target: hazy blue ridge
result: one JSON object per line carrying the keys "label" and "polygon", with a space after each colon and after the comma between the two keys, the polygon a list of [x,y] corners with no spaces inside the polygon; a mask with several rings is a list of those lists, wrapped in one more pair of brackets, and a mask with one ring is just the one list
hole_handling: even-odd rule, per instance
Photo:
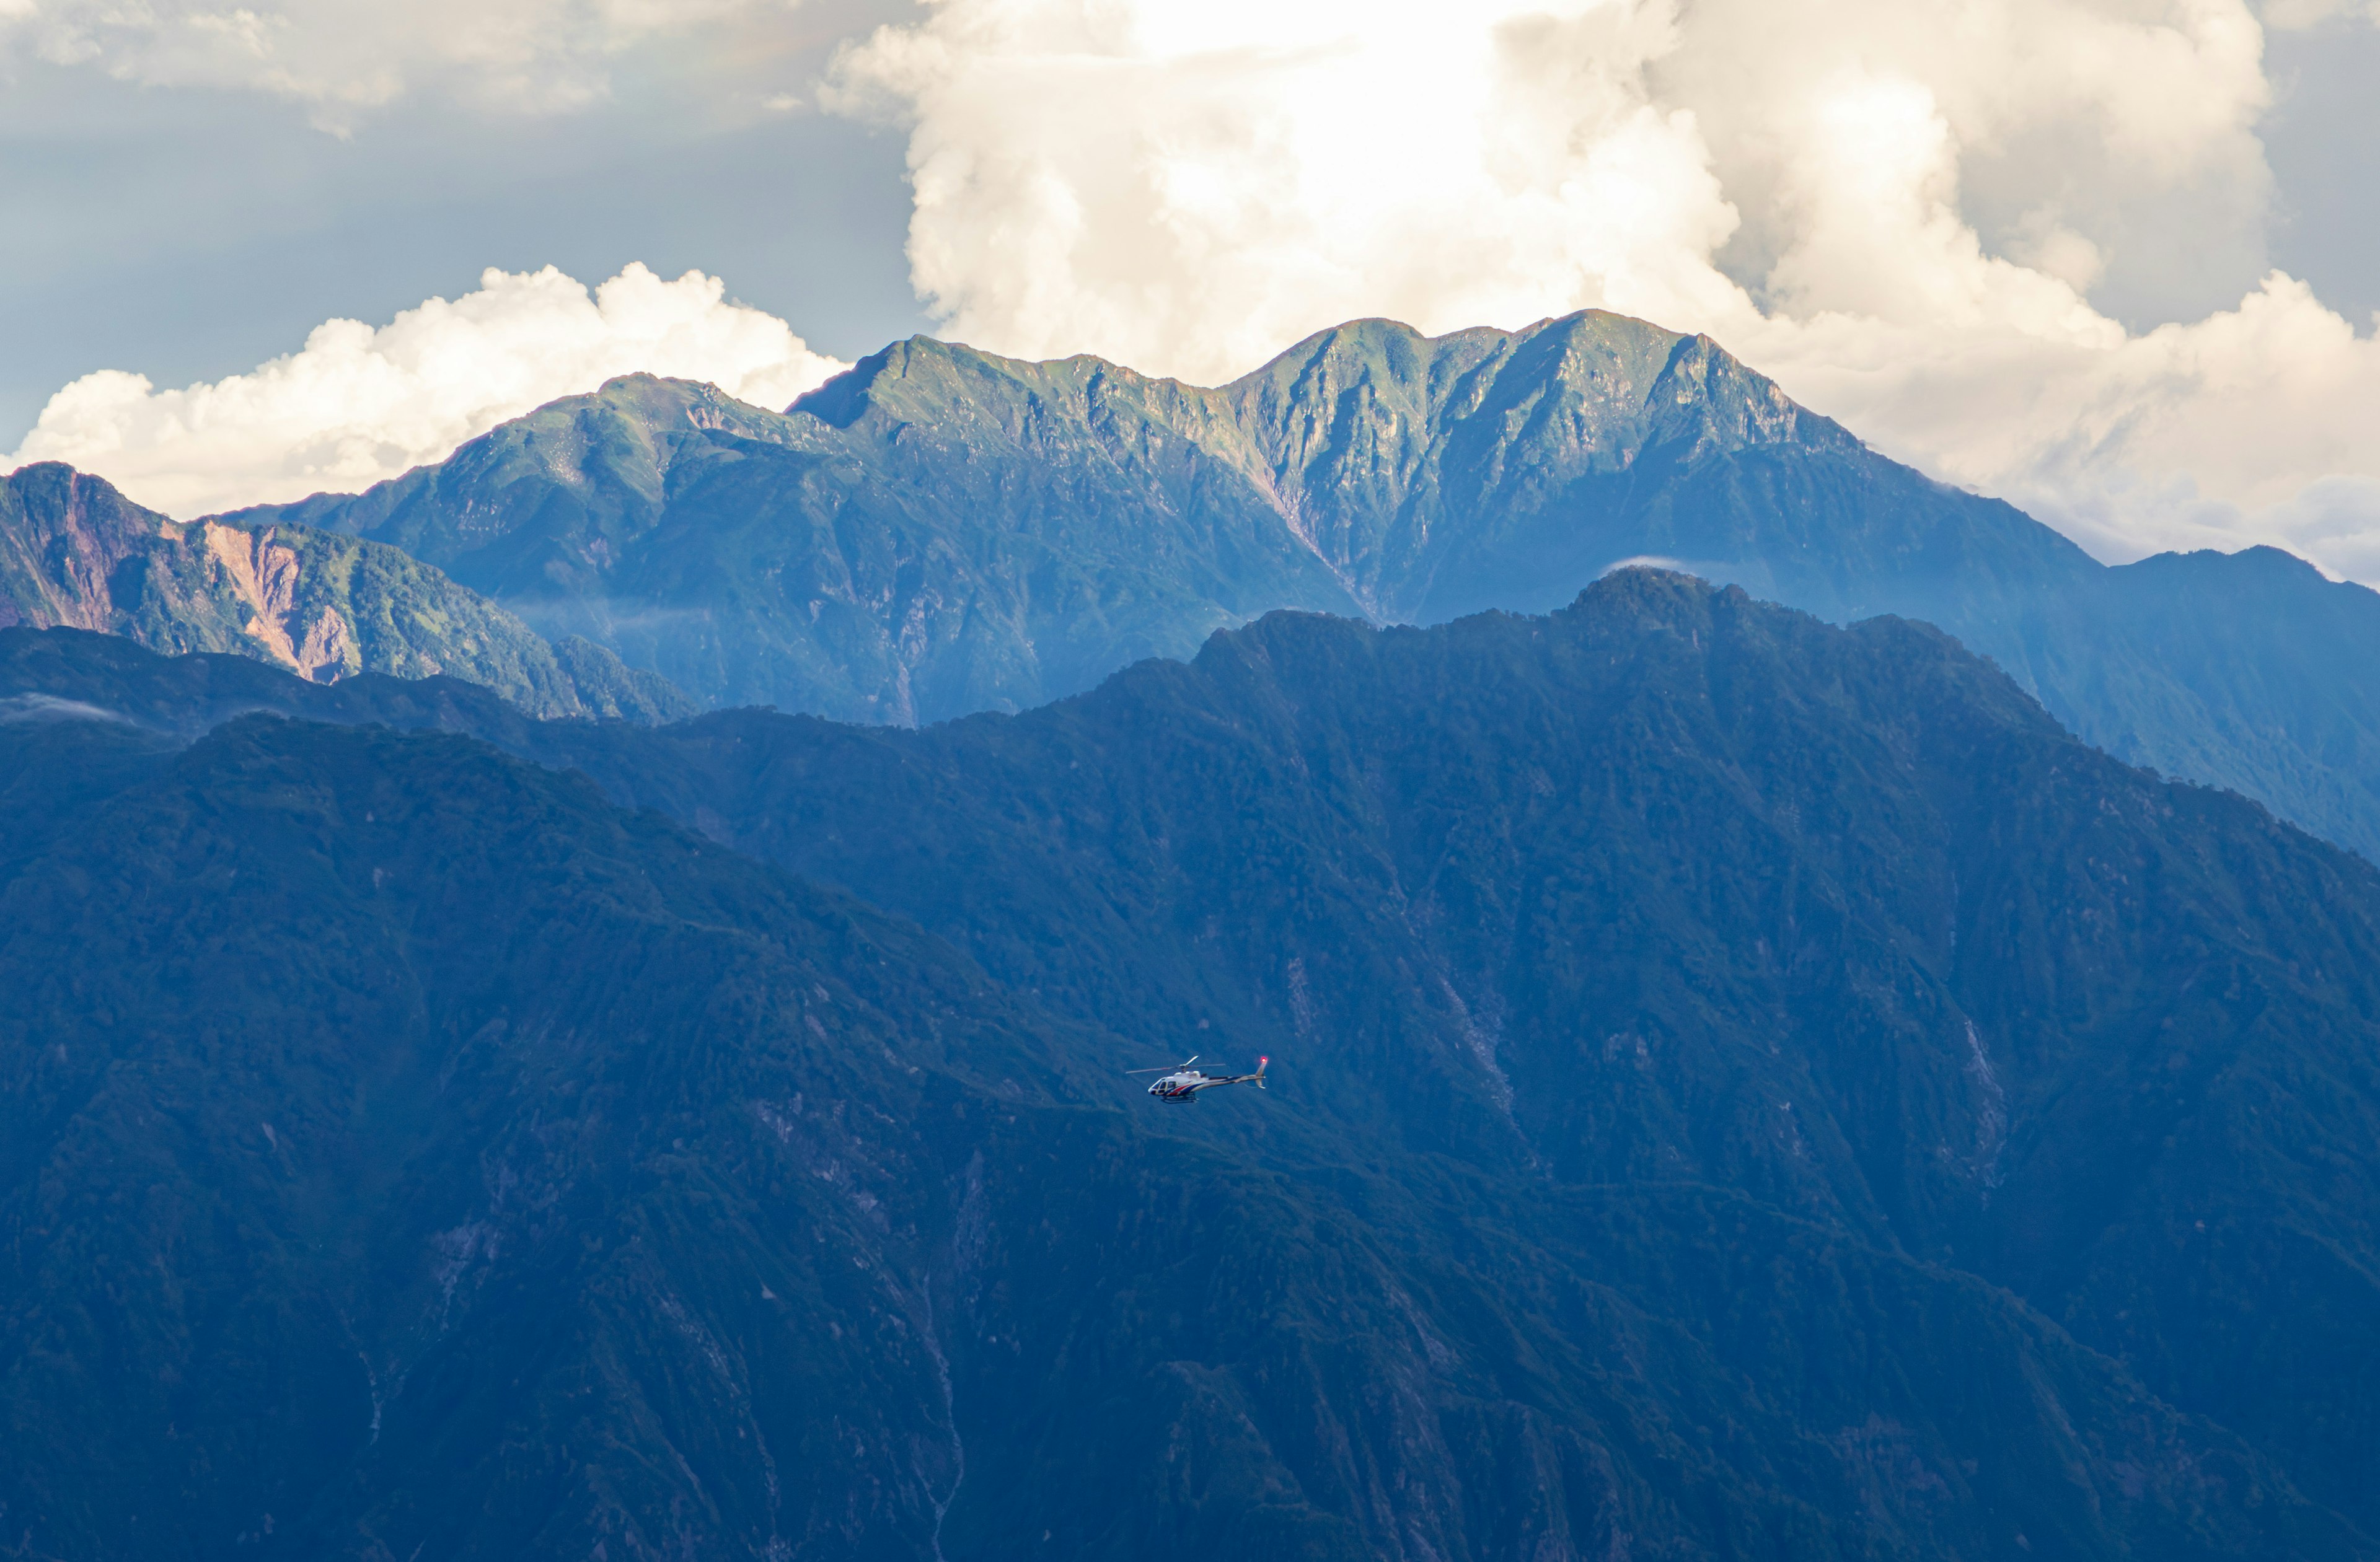
{"label": "hazy blue ridge", "polygon": [[[1425,631],[1285,612],[1046,708],[905,731],[747,709],[662,727],[526,720],[390,679],[289,690],[348,729],[253,714],[184,738],[235,696],[222,659],[162,660],[98,636],[0,634],[0,1143],[12,1147],[0,1194],[0,1503],[34,1554],[79,1556],[766,1555],[870,1557],[2376,1557],[2378,1415],[2363,1386],[2380,1347],[2380,872],[2234,796],[2132,770],[2068,735],[2010,681],[1934,630],[1887,618],[1847,630],[1669,574],[1622,571],[1548,618],[1488,613]],[[1197,1053],[1231,1068],[1270,1054],[1273,1088],[1165,1108],[1117,1071]],[[466,738],[396,726],[472,720],[539,769]]]}
{"label": "hazy blue ridge", "polygon": [[1357,321],[1317,335],[1245,379],[1209,390],[1149,378],[1089,357],[1036,365],[924,338],[895,344],[777,416],[698,385],[634,376],[541,409],[370,492],[243,514],[354,533],[407,549],[551,634],[579,633],[717,707],[764,703],[854,720],[913,723],[1046,703],[1147,656],[1188,657],[1210,632],[1285,607],[1428,624],[1485,609],[1550,611],[1619,561],[1650,557],[1843,623],[1885,612],[1936,623],[1997,661],[2073,730],[2127,760],[2243,791],[2317,832],[2380,859],[2380,598],[2258,554],[2108,567],[2013,508],[1949,488],[1874,453],[1705,339],[1592,310],[1510,333],[1476,329],[1432,340],[1390,321]]}
{"label": "hazy blue ridge", "polygon": [[580,639],[550,646],[514,616],[398,549],[284,523],[248,527],[212,520],[183,525],[130,503],[103,480],[45,462],[0,478],[0,627],[62,625],[122,635],[160,652],[226,652],[283,667],[318,683],[332,683],[368,672],[417,679],[445,674],[487,685],[532,713],[665,720],[692,713],[696,707],[658,674],[630,669],[610,651]]}

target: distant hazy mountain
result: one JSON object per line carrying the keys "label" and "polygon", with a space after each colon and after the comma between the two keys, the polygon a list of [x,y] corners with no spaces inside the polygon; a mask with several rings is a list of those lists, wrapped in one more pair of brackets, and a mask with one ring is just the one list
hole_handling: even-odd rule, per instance
{"label": "distant hazy mountain", "polygon": [[103,481],[56,464],[36,464],[0,479],[0,627],[65,625],[124,635],[157,651],[224,651],[280,666],[315,683],[332,683],[367,671],[419,678],[446,673],[488,686],[536,714],[623,716],[649,720],[689,713],[694,707],[656,675],[625,668],[613,653],[582,638],[551,646],[510,614],[398,550],[291,525],[245,527],[207,520],[185,526],[130,503]]}
{"label": "distant hazy mountain", "polygon": [[1318,335],[1247,378],[1210,391],[1148,378],[1088,357],[1031,365],[922,338],[892,346],[777,416],[696,385],[638,377],[553,405],[370,493],[245,514],[347,531],[408,549],[551,633],[585,635],[716,706],[764,702],[849,720],[909,722],[1033,705],[1083,689],[1143,656],[1189,656],[1210,631],[1285,606],[1425,624],[1486,608],[1546,611],[1619,561],[1651,556],[1842,623],[1887,611],[1935,622],[1998,661],[2073,730],[2127,760],[2240,790],[2310,828],[2380,859],[2380,598],[2272,551],[2168,557],[2111,570],[2010,506],[1950,489],[1875,454],[1707,342],[1589,312],[1511,333],[1476,330],[1431,340],[1390,322],[1362,321]]}
{"label": "distant hazy mountain", "polygon": [[[1424,632],[1285,613],[1050,708],[912,732],[743,710],[662,728],[509,721],[504,742],[698,827],[709,840],[463,738],[243,718],[185,748],[168,714],[219,674],[72,635],[0,635],[0,1488],[12,1544],[34,1556],[443,1558],[618,1556],[1179,1558],[2377,1558],[2380,1352],[2380,872],[2221,793],[2161,781],[2089,749],[1939,634],[1889,619],[1846,631],[1663,574],[1626,571],[1549,619],[1488,614]],[[1229,1066],[1271,1053],[1274,1088],[1168,1108],[1116,1072],[1196,1052]],[[346,720],[415,692],[366,679]]]}

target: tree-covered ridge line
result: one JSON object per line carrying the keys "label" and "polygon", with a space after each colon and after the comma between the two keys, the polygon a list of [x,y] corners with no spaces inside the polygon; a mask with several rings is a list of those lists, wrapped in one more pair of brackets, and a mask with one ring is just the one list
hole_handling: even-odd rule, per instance
{"label": "tree-covered ridge line", "polygon": [[[0,1023],[10,1174],[0,1386],[11,1409],[6,1511],[67,1515],[55,1555],[146,1555],[131,1526],[192,1515],[165,1555],[545,1556],[630,1547],[856,1556],[2372,1556],[2374,1424],[2350,1367],[2370,1351],[2380,873],[2233,796],[2131,770],[2069,736],[2005,676],[1925,627],[1882,620],[1849,631],[1666,574],[1626,571],[1546,618],[1488,613],[1424,631],[1283,613],[1044,709],[905,732],[746,710],[658,728],[528,720],[468,688],[285,680],[293,720],[173,720],[258,698],[253,664],[152,658],[101,637],[0,632],[0,977],[30,999]],[[1121,1069],[1269,1051],[1274,1088],[1184,1109],[1150,1105]],[[543,769],[460,737],[396,727],[465,724]]]}

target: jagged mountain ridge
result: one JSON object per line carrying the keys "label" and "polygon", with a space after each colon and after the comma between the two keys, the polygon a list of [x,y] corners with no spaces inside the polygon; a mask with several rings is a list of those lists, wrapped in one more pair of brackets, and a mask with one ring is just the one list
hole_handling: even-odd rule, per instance
{"label": "jagged mountain ridge", "polygon": [[215,651],[249,657],[325,684],[369,672],[414,678],[450,674],[493,688],[534,714],[665,719],[692,712],[688,701],[655,675],[628,669],[612,652],[581,638],[550,646],[506,612],[397,549],[285,524],[246,527],[208,520],[183,525],[130,503],[103,480],[44,462],[0,478],[0,627],[60,625],[118,634],[161,652]]}
{"label": "jagged mountain ridge", "polygon": [[[1936,623],[1998,661],[2073,730],[2127,760],[2239,790],[2367,856],[2380,854],[2380,598],[2267,550],[2108,568],[2012,507],[1949,488],[1872,452],[1705,340],[1593,310],[1514,332],[1468,331],[1436,339],[1377,320],[1321,333],[1245,379],[1210,390],[1149,378],[1090,357],[1028,364],[922,337],[892,345],[777,416],[704,387],[635,377],[542,409],[370,493],[242,514],[349,531],[411,550],[553,635],[582,634],[716,705],[767,703],[850,720],[919,723],[982,708],[1019,710],[1085,688],[1143,656],[1187,657],[1208,633],[1284,607],[1427,624],[1488,608],[1549,611],[1617,562],[1652,557],[1842,623],[1886,611]],[[2168,586],[2201,580],[2185,606]]]}
{"label": "jagged mountain ridge", "polygon": [[[751,667],[684,666],[674,675],[722,703],[774,703],[845,719],[927,721],[975,708],[1020,708],[1082,689],[1142,654],[1188,655],[1210,630],[1283,606],[1426,624],[1491,605],[1542,611],[1619,560],[1613,538],[1575,525],[1581,488],[1631,479],[1640,461],[1694,463],[1779,442],[1848,458],[1861,447],[1709,343],[1595,311],[1514,333],[1475,330],[1433,340],[1383,321],[1326,332],[1246,379],[1211,391],[1148,377],[1091,357],[1027,364],[921,337],[892,345],[776,418],[698,385],[631,377],[504,426],[450,460],[369,491],[253,511],[388,540],[445,568],[530,617],[666,659],[672,630],[648,631],[644,617],[691,625],[683,656],[742,642],[761,654]],[[839,684],[808,687],[820,657],[861,655],[834,612],[879,619],[868,660]],[[2008,512],[2004,529],[2053,553],[2080,551]],[[1623,544],[1678,543],[1658,529]]]}
{"label": "jagged mountain ridge", "polygon": [[[971,1063],[917,1017],[877,1031],[901,1067],[959,1072],[1128,1115],[1082,1120],[969,1097],[870,1196],[920,1212],[903,1287],[933,1285],[967,1478],[941,1518],[946,1555],[1067,1555],[1501,1556],[2372,1556],[2374,1424],[2359,1364],[2374,1358],[2380,874],[2228,796],[2131,771],[2068,737],[2010,684],[1931,631],[1886,620],[1846,632],[1669,575],[1625,571],[1548,620],[1492,614],[1423,632],[1285,613],[1045,710],[904,733],[744,710],[662,729],[522,723],[498,739],[736,846],[845,886],[950,938],[1007,990],[1008,1034],[1042,1041]],[[337,745],[277,738],[237,805],[211,803],[247,880],[327,859],[360,891],[384,866],[475,967],[582,924],[557,886],[525,911],[447,874],[540,882],[507,854],[543,836],[480,804],[348,848],[293,852],[247,819],[284,821],[335,759],[349,829],[372,771]],[[188,675],[118,653],[82,679],[78,639],[0,659],[0,692],[154,710]],[[1110,1070],[1185,1055],[1274,1054],[1274,1092],[1157,1119]],[[115,881],[86,855],[177,837],[152,825],[80,830],[41,869],[43,906]],[[284,964],[363,944],[257,918],[245,987],[279,993]],[[559,1002],[518,973],[436,981],[460,1010]],[[189,761],[213,789],[247,775],[250,726]],[[662,1005],[675,975],[575,946],[540,969],[651,972]],[[879,1007],[946,984],[892,963],[865,971]],[[682,1399],[638,1437],[699,1441],[710,1397]],[[912,1391],[879,1409],[930,1432],[941,1401]],[[621,1319],[679,1361],[649,1295]],[[605,880],[671,887],[683,870],[639,858]],[[701,1140],[704,1163],[742,1164],[741,1124]],[[565,1110],[549,1076],[504,1111]],[[873,1071],[873,1042],[804,1065]],[[388,1262],[419,1277],[444,1250],[398,1247]],[[30,951],[54,917],[0,919]],[[468,790],[540,788],[492,769]]]}

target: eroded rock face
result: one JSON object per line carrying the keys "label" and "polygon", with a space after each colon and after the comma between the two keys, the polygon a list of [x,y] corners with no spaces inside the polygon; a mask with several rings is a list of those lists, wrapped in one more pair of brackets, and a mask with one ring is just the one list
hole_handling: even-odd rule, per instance
{"label": "eroded rock face", "polygon": [[589,644],[557,649],[512,615],[397,550],[285,524],[246,527],[211,520],[184,525],[133,503],[103,480],[54,463],[28,466],[0,481],[0,626],[64,626],[122,635],[164,653],[225,652],[250,657],[326,684],[369,671],[418,678],[445,672],[484,684],[537,715],[661,718],[691,710],[691,704],[655,674],[633,672],[610,653]]}
{"label": "eroded rock face", "polygon": [[[318,681],[327,681],[344,672],[353,648],[345,622],[335,610],[326,608],[307,630],[305,639],[296,649],[296,661],[300,672]],[[318,672],[328,672],[328,677],[316,678]]]}
{"label": "eroded rock face", "polygon": [[304,621],[297,601],[302,569],[298,550],[275,540],[276,528],[269,527],[251,531],[214,522],[200,524],[208,551],[223,571],[227,585],[250,611],[245,631],[276,661],[316,682],[330,682],[360,669],[360,658],[336,608],[324,605],[293,640],[292,626]]}

